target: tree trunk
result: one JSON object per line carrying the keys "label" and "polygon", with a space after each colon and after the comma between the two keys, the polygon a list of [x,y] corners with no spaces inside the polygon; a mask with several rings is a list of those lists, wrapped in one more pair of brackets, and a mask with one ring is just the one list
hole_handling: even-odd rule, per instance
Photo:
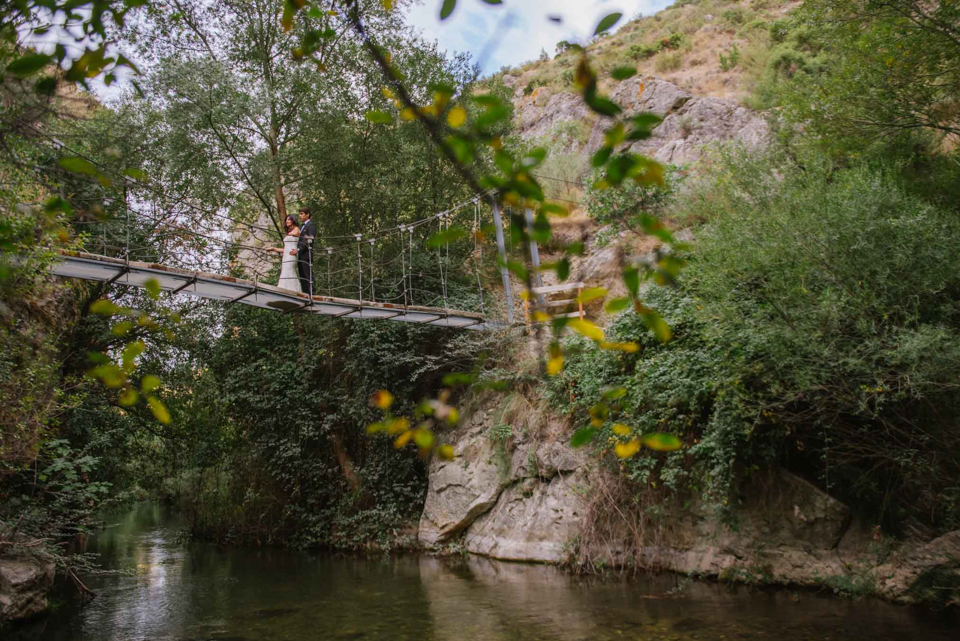
{"label": "tree trunk", "polygon": [[275,131],[271,131],[270,149],[271,157],[274,163],[274,176],[276,187],[276,201],[282,237],[286,235],[286,226],[285,221],[287,214],[286,200],[282,185],[282,176],[278,162],[279,150],[277,143],[277,135]]}
{"label": "tree trunk", "polygon": [[360,491],[362,487],[362,483],[355,471],[352,459],[348,455],[343,445],[342,435],[336,434],[331,435],[331,440],[336,458],[343,474],[351,488],[355,491]]}

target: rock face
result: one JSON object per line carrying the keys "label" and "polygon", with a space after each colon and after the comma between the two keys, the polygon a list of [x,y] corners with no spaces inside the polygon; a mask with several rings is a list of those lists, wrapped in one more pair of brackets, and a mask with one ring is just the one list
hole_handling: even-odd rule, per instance
{"label": "rock face", "polygon": [[535,439],[530,437],[532,415],[511,415],[510,406],[517,404],[517,395],[500,406],[481,406],[454,436],[456,458],[452,461],[434,461],[430,469],[428,494],[420,521],[419,541],[426,545],[446,542],[461,534],[467,551],[502,559],[562,562],[569,541],[575,536],[582,508],[576,488],[584,482],[583,462],[580,456],[552,437],[563,433],[563,423],[550,419]]}
{"label": "rock face", "polygon": [[29,556],[0,558],[0,622],[23,620],[36,615],[46,610],[48,606],[47,595],[53,585],[55,574],[55,565],[50,562],[45,562]]}
{"label": "rock face", "polygon": [[[652,112],[664,118],[650,139],[634,143],[632,149],[666,163],[681,165],[698,160],[707,144],[737,140],[748,146],[762,145],[768,134],[768,126],[764,117],[729,100],[710,97],[696,97],[673,84],[651,76],[632,78],[620,83],[611,95],[629,117],[641,112]],[[540,88],[528,97],[518,96],[515,119],[522,136],[528,138],[548,136],[558,124],[571,121],[592,122],[593,128],[581,152],[590,155],[602,145],[605,122],[590,111],[579,96],[565,92],[553,94],[547,88]]]}
{"label": "rock face", "polygon": [[[471,553],[503,560],[562,563],[580,554],[609,566],[632,563],[684,573],[741,582],[850,588],[905,602],[935,598],[960,601],[960,531],[924,544],[902,544],[896,552],[881,559],[869,528],[853,527],[850,509],[814,485],[782,469],[755,476],[739,488],[737,506],[722,515],[694,501],[683,507],[668,505],[669,515],[639,547],[629,528],[613,519],[609,530],[592,542],[581,537],[590,512],[590,500],[608,473],[587,451],[573,450],[567,445],[571,428],[541,404],[515,394],[505,399],[493,398],[479,404],[452,436],[457,457],[451,462],[434,461],[430,468],[428,494],[420,522],[419,541],[426,546],[458,541]],[[945,594],[943,585],[957,587]]]}

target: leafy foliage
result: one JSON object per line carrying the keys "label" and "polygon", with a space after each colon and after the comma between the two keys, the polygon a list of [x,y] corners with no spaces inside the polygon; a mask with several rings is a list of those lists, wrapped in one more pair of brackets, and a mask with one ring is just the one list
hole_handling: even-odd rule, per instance
{"label": "leafy foliage", "polygon": [[[630,437],[616,425],[627,421],[641,430],[664,430],[692,444],[685,454],[672,454],[658,471],[636,458],[623,469],[632,478],[703,496],[721,506],[735,498],[741,471],[778,462],[818,480],[824,487],[879,519],[894,533],[911,524],[941,531],[956,527],[955,463],[959,446],[951,418],[960,399],[960,329],[956,304],[960,273],[949,255],[960,240],[956,214],[905,188],[900,166],[886,162],[837,169],[825,157],[806,148],[792,148],[790,154],[749,155],[731,150],[723,155],[714,174],[684,203],[694,216],[708,222],[699,230],[695,252],[677,290],[648,289],[644,302],[659,309],[674,332],[669,344],[654,343],[641,329],[636,314],[627,312],[616,319],[608,340],[635,341],[641,348],[633,353],[577,351],[573,343],[564,371],[548,384],[552,401],[592,419],[598,446],[621,445]],[[599,415],[592,400],[612,388],[626,392]]]}

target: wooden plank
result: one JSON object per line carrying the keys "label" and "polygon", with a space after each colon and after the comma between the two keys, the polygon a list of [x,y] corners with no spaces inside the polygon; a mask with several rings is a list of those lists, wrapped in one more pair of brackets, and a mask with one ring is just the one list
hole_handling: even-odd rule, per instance
{"label": "wooden plank", "polygon": [[569,291],[582,288],[585,285],[581,282],[577,282],[573,283],[566,283],[558,285],[531,288],[531,291],[535,294],[547,294],[566,291]]}
{"label": "wooden plank", "polygon": [[577,311],[563,314],[554,314],[552,318],[579,318],[581,314]]}
{"label": "wooden plank", "polygon": [[547,300],[545,303],[546,307],[560,307],[569,305],[575,303],[577,299],[562,299],[558,300]]}

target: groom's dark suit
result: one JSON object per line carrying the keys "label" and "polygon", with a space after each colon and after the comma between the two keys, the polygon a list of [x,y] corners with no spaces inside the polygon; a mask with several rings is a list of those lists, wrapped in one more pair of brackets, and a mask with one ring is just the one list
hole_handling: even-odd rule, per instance
{"label": "groom's dark suit", "polygon": [[301,226],[297,249],[298,263],[298,273],[302,291],[311,295],[315,294],[313,278],[313,245],[316,234],[316,227],[312,220],[308,220]]}

